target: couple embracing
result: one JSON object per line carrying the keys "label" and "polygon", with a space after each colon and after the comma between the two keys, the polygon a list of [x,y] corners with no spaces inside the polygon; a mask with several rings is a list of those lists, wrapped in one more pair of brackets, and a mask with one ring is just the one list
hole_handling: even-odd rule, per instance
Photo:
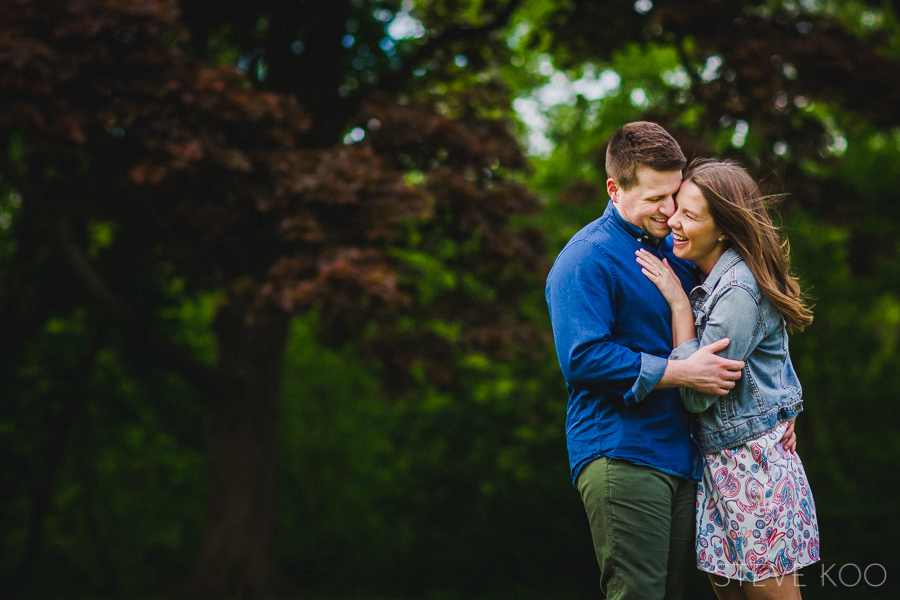
{"label": "couple embracing", "polygon": [[561,251],[548,277],[546,291],[558,356],[569,394],[566,427],[571,473],[586,509],[601,575],[601,589],[609,600],[680,599],[693,564],[708,574],[719,599],[800,598],[796,570],[819,560],[819,536],[814,503],[803,466],[796,453],[793,421],[802,409],[802,390],[788,353],[788,332],[802,330],[813,318],[791,273],[785,247],[753,179],[737,163],[715,160],[694,161],[685,173],[686,160],[676,141],[656,123],[636,122],[621,127],[610,140],[606,154],[607,187],[611,200],[602,216],[578,232]]}

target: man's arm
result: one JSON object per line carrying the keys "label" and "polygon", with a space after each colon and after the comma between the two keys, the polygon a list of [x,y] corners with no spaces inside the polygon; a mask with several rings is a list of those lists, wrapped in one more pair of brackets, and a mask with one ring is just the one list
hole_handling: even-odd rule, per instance
{"label": "man's arm", "polygon": [[[731,341],[713,351],[721,353],[719,358],[745,362],[757,345],[763,330],[760,326],[760,310],[757,300],[744,288],[737,286],[729,286],[722,293],[709,315],[701,339],[689,340],[673,350],[670,359],[687,359],[700,350],[724,339]],[[692,385],[683,386],[681,394],[683,402],[688,411],[697,413],[702,412],[712,405],[733,387],[734,383],[724,391],[708,391]]]}
{"label": "man's arm", "polygon": [[726,394],[734,387],[735,383],[740,377],[744,365],[743,361],[724,358],[715,354],[728,346],[730,342],[727,337],[702,347],[685,359],[678,360],[670,359],[662,376],[655,388],[663,388],[680,387],[693,389],[703,394],[721,396]]}
{"label": "man's arm", "polygon": [[603,251],[586,241],[580,241],[566,247],[558,258],[547,280],[546,294],[558,357],[563,374],[568,384],[574,387],[622,396],[627,404],[641,401],[663,373],[666,359],[642,354],[615,342],[612,333],[616,311],[616,282]]}

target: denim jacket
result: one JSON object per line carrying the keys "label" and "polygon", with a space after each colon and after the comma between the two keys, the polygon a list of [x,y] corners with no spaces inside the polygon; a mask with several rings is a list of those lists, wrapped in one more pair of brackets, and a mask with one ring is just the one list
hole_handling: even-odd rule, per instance
{"label": "denim jacket", "polygon": [[720,258],[703,283],[691,291],[690,296],[698,337],[678,346],[670,355],[670,359],[684,359],[699,349],[724,337],[730,338],[730,345],[718,354],[745,362],[743,373],[733,389],[725,396],[710,395],[686,388],[681,389],[682,401],[688,410],[698,414],[695,437],[704,452],[714,452],[740,445],[769,431],[782,422],[792,419],[802,410],[802,393],[800,384],[790,359],[785,322],[779,311],[762,293],[749,267],[734,249],[729,249]]}

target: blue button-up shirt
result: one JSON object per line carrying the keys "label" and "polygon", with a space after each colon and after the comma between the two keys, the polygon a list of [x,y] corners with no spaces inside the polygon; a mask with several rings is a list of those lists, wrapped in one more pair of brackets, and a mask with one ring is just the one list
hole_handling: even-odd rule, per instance
{"label": "blue button-up shirt", "polygon": [[692,264],[674,257],[670,238],[659,242],[623,219],[611,201],[602,216],[573,236],[557,258],[547,280],[546,293],[558,357],[569,395],[565,428],[573,482],[586,464],[601,456],[625,460],[698,481],[702,468],[697,447],[691,437],[691,415],[684,408],[676,388],[653,390],[665,370],[672,347],[671,311],[657,287],[642,273],[634,252],[642,247],[669,261],[688,292],[699,280]]}

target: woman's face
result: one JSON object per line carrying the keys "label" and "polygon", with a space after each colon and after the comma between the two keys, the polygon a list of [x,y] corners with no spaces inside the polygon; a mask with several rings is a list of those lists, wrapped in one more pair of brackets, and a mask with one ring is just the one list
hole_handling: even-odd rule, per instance
{"label": "woman's face", "polygon": [[708,210],[708,204],[701,191],[690,179],[683,182],[676,196],[676,212],[667,220],[674,236],[674,254],[680,258],[692,261],[708,275],[725,250],[724,242],[718,239],[723,236],[722,232],[716,225]]}

